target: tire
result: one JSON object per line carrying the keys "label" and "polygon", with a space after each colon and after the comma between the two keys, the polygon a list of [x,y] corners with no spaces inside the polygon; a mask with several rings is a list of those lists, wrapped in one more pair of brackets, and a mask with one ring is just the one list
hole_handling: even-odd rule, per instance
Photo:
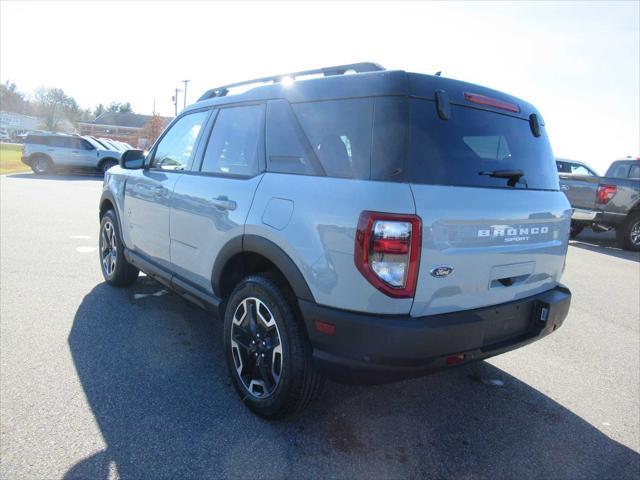
{"label": "tire", "polygon": [[44,155],[34,155],[31,160],[31,168],[34,173],[38,175],[44,175],[49,174],[53,172],[53,163],[50,158]]}
{"label": "tire", "polygon": [[102,162],[101,167],[102,173],[105,174],[112,167],[119,164],[118,163],[117,161],[112,159],[107,159]]}
{"label": "tire", "polygon": [[584,224],[578,223],[574,221],[571,221],[570,228],[570,238],[573,239],[579,235],[583,230],[584,228]]}
{"label": "tire", "polygon": [[114,210],[110,209],[102,217],[100,226],[99,245],[98,251],[101,269],[105,281],[112,286],[121,287],[129,286],[135,282],[139,274],[139,270],[129,263],[124,256],[124,247],[119,229],[119,225]]}
{"label": "tire", "polygon": [[284,417],[301,411],[318,396],[324,383],[324,376],[314,368],[312,361],[312,349],[293,294],[275,279],[268,275],[261,274],[247,277],[240,282],[229,297],[224,316],[224,348],[230,375],[237,392],[248,408],[258,415],[269,418]]}
{"label": "tire", "polygon": [[629,214],[623,225],[616,228],[616,233],[617,241],[620,247],[626,250],[635,251],[640,251],[640,211]]}

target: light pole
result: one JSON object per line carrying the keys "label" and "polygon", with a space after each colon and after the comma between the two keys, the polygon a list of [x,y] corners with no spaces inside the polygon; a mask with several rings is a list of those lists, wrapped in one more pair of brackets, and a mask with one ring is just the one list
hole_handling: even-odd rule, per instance
{"label": "light pole", "polygon": [[189,80],[184,80],[182,81],[184,84],[184,101],[183,108],[186,108],[187,100],[187,84],[191,81]]}

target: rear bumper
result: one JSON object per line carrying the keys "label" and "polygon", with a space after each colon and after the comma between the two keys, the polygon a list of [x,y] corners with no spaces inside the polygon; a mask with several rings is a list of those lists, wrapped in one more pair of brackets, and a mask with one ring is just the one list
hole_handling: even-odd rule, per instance
{"label": "rear bumper", "polygon": [[592,210],[575,208],[572,214],[572,220],[580,221],[593,222],[597,222],[600,216],[601,216],[601,212]]}
{"label": "rear bumper", "polygon": [[[380,383],[418,376],[455,364],[461,364],[486,358],[518,348],[546,336],[561,326],[568,313],[571,297],[570,291],[563,285],[525,299],[484,308],[423,317],[375,315],[338,310],[306,301],[299,302],[312,345],[315,365],[335,380],[347,383]],[[336,326],[333,334],[322,333],[316,327],[316,320]]]}

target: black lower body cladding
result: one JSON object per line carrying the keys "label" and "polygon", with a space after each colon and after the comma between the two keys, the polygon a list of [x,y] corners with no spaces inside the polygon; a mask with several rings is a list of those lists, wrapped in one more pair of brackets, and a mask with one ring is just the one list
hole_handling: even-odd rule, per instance
{"label": "black lower body cladding", "polygon": [[569,311],[571,293],[566,287],[559,285],[553,289],[521,300],[477,309],[423,317],[375,315],[345,311],[322,306],[303,300],[299,302],[312,345],[315,364],[331,378],[344,383],[373,384],[420,376],[454,364],[461,364],[494,356],[520,347],[544,337],[561,326]]}

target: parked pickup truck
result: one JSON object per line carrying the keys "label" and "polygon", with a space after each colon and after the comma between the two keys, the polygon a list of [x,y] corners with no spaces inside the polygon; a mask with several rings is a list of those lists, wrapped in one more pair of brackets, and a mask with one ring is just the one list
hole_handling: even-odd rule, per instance
{"label": "parked pickup truck", "polygon": [[573,208],[571,228],[571,238],[577,236],[585,226],[591,226],[594,231],[603,231],[615,229],[618,243],[624,249],[636,251],[640,251],[640,158],[635,160],[629,159],[614,161],[607,171],[604,177],[559,173],[561,190],[565,193]]}

